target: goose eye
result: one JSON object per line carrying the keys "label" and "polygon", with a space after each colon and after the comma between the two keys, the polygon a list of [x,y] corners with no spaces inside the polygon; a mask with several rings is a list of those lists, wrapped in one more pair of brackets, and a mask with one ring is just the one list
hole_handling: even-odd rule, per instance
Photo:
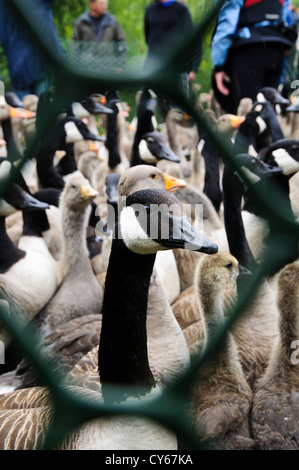
{"label": "goose eye", "polygon": [[298,145],[295,144],[291,146],[290,149],[293,150],[297,150],[298,149]]}
{"label": "goose eye", "polygon": [[74,189],[76,189],[76,186],[74,185],[70,186]]}
{"label": "goose eye", "polygon": [[156,174],[158,173],[153,173],[150,175],[151,179],[156,179],[158,175]]}
{"label": "goose eye", "polygon": [[148,143],[153,143],[154,141],[155,140],[151,137],[148,137],[147,140]]}
{"label": "goose eye", "polygon": [[229,262],[224,266],[229,269],[232,268],[233,264],[232,266],[232,262]]}

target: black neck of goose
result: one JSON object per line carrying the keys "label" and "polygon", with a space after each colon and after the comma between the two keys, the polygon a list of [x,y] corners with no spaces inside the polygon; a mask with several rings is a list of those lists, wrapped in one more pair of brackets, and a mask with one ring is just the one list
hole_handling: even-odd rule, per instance
{"label": "black neck of goose", "polygon": [[60,161],[58,166],[59,170],[59,172],[62,176],[75,172],[77,169],[77,167],[74,154],[74,144],[72,143],[66,143],[63,149],[64,151],[65,149],[66,154]]}
{"label": "black neck of goose", "polygon": [[[102,313],[103,315],[99,349],[99,370],[103,395],[106,402],[112,399],[109,393],[109,385],[115,385],[132,387],[138,391],[132,392],[132,396],[139,396],[150,391],[155,384],[153,376],[149,366],[147,347],[147,340],[146,319],[149,285],[155,259],[155,254],[145,255],[139,255],[134,253],[127,248],[122,240],[115,238],[113,241],[107,273],[104,294]],[[115,400],[122,401],[129,397],[120,391]]]}
{"label": "black neck of goose", "polygon": [[241,189],[237,189],[239,185],[238,179],[233,174],[229,166],[225,165],[223,173],[223,194],[224,216],[225,228],[228,242],[231,254],[236,257],[240,264],[250,270],[255,270],[256,266],[256,262],[253,256],[248,243],[247,240],[241,213],[241,202],[242,198]]}
{"label": "black neck of goose", "polygon": [[114,169],[118,165],[121,163],[121,160],[118,147],[117,134],[117,117],[119,110],[115,105],[110,108],[113,110],[113,114],[107,114],[107,133],[106,137],[105,146],[109,153],[108,161],[108,165],[110,169]]}
{"label": "black neck of goose", "polygon": [[219,211],[222,198],[220,186],[219,181],[219,154],[215,147],[214,143],[209,138],[205,138],[205,143],[202,151],[202,155],[204,159],[205,163],[205,175],[204,186],[203,191],[211,201],[217,212]]}
{"label": "black neck of goose", "polygon": [[257,124],[254,119],[250,116],[243,122],[239,128],[238,132],[236,133],[235,140],[233,148],[234,154],[243,153],[248,153],[248,149],[250,145],[254,145],[256,138],[258,135],[259,129]]}
{"label": "black neck of goose", "polygon": [[11,120],[10,118],[2,121],[1,124],[3,132],[3,136],[6,142],[8,159],[11,161],[15,161],[21,158],[21,156],[18,150],[14,139],[12,129]]}
{"label": "black neck of goose", "polygon": [[48,220],[47,215],[45,210],[38,211],[23,211],[23,229],[22,236],[33,236],[43,238],[43,233],[50,229],[50,226]]}
{"label": "black neck of goose", "polygon": [[24,257],[26,253],[18,248],[12,241],[7,234],[6,230],[5,221],[5,217],[0,217],[0,273],[3,274],[12,266],[22,258]]}
{"label": "black neck of goose", "polygon": [[62,190],[65,184],[63,179],[57,170],[53,163],[54,158],[56,149],[51,146],[50,147],[42,146],[39,151],[37,157],[37,165],[36,165],[38,177],[40,183],[43,188],[54,188]]}
{"label": "black neck of goose", "polygon": [[145,134],[154,130],[152,119],[153,115],[154,115],[153,111],[149,110],[143,110],[138,112],[138,118],[137,127],[132,147],[130,166],[134,166],[138,165],[142,163],[139,152],[139,145],[142,138]]}

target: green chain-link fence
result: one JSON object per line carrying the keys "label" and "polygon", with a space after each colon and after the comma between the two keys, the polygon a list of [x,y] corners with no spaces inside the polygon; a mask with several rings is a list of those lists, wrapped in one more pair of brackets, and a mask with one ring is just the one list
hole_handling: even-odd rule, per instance
{"label": "green chain-link fence", "polygon": [[[217,134],[210,128],[203,115],[199,114],[193,103],[184,96],[176,79],[178,68],[200,38],[204,37],[214,20],[218,10],[225,1],[220,1],[217,7],[212,7],[210,2],[206,2],[205,15],[196,25],[195,33],[155,64],[155,68],[145,73],[142,68],[142,60],[135,58],[133,65],[129,63],[121,74],[104,69],[101,64],[87,67],[85,61],[78,60],[79,54],[74,55],[72,50],[66,51],[69,60],[54,53],[52,47],[38,25],[33,23],[30,12],[32,1],[10,0],[16,9],[16,14],[29,25],[34,41],[38,41],[52,68],[55,78],[56,91],[59,104],[63,106],[69,103],[74,95],[94,93],[98,90],[117,89],[139,89],[142,84],[174,101],[196,120],[200,128],[215,141],[215,146],[234,168],[238,169],[259,205],[267,212],[268,216],[277,227],[276,234],[270,238],[257,272],[251,278],[241,293],[237,303],[223,325],[210,340],[203,354],[192,357],[190,368],[172,385],[167,387],[162,396],[149,403],[113,406],[84,401],[63,386],[64,377],[57,376],[57,370],[53,371],[51,359],[47,360],[38,348],[35,332],[27,329],[24,336],[21,327],[13,322],[5,307],[0,303],[0,318],[5,327],[12,333],[16,342],[35,365],[37,370],[50,390],[55,404],[52,421],[42,448],[47,449],[53,448],[75,427],[90,419],[121,413],[147,416],[170,428],[182,439],[188,449],[203,449],[202,440],[191,427],[189,417],[189,394],[196,372],[213,351],[215,347],[224,337],[227,331],[242,312],[258,288],[271,265],[283,266],[289,255],[288,246],[289,237],[295,237],[298,241],[299,225],[284,216],[284,205],[274,191],[269,191],[267,200],[263,198],[256,187],[253,187],[247,176],[238,166],[238,162],[229,152]],[[38,144],[38,135],[27,148],[20,166],[33,155]],[[50,111],[44,124],[44,133],[56,113],[55,109]],[[4,189],[2,184],[0,195]]]}

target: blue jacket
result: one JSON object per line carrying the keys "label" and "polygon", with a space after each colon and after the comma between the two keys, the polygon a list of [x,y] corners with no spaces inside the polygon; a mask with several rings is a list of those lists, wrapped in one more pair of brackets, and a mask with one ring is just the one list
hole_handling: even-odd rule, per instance
{"label": "blue jacket", "polygon": [[[32,40],[26,26],[13,11],[9,1],[5,0],[0,0],[0,40],[4,49],[7,58],[10,77],[13,87],[17,89],[25,89],[31,86],[46,75],[49,70],[49,66],[40,51],[36,41]],[[37,21],[43,32],[50,39],[52,46],[57,48],[57,52],[62,53],[62,49],[56,31],[51,6],[54,0],[26,0],[27,5],[31,3],[30,8],[32,12],[32,17]]]}
{"label": "blue jacket", "polygon": [[[234,40],[237,36],[237,34],[240,11],[244,4],[244,0],[229,0],[222,6],[219,12],[216,31],[212,40],[211,51],[212,60],[214,67],[222,67],[225,63],[227,58],[228,52],[232,45]],[[285,0],[282,7],[281,16],[281,20],[291,25],[293,24],[293,19],[291,9],[290,11],[291,0]],[[214,2],[217,4],[218,0]]]}

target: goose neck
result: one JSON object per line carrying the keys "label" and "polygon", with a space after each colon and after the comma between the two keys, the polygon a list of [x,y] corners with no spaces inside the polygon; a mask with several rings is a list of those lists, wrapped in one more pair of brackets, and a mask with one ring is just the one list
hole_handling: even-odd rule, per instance
{"label": "goose neck", "polygon": [[[146,317],[149,285],[155,259],[155,254],[147,255],[139,255],[130,251],[121,240],[113,239],[106,279],[102,312],[103,316],[99,349],[99,371],[105,400],[110,399],[105,392],[105,385],[116,385],[140,387],[147,393],[151,390],[155,383],[152,373],[149,366],[147,344]],[[120,393],[119,400],[123,400],[128,397]]]}
{"label": "goose neck", "polygon": [[22,250],[21,250],[15,245],[7,234],[6,230],[5,221],[5,217],[0,217],[0,272],[5,273],[11,266],[24,257],[26,253]]}
{"label": "goose neck", "polygon": [[66,259],[69,266],[71,266],[76,263],[80,260],[88,260],[88,253],[86,243],[86,230],[89,212],[84,210],[84,212],[73,210],[62,210],[62,225],[64,241],[64,259]]}

